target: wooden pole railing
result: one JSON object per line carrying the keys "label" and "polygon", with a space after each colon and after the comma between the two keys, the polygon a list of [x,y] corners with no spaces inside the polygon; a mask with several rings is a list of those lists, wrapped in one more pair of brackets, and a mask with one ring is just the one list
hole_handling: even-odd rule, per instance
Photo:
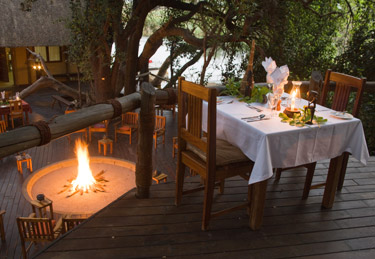
{"label": "wooden pole railing", "polygon": [[[155,113],[154,109],[155,103],[160,104],[165,104],[169,103],[169,95],[167,91],[159,90],[155,91],[154,87],[148,83],[142,83],[142,94],[138,92],[116,99],[121,103],[122,113],[128,112],[140,107],[141,108],[137,154],[136,173],[137,198],[149,198],[149,191],[152,181],[152,146],[153,139],[152,135],[154,127]],[[48,125],[50,129],[51,136],[51,140],[56,139],[65,135],[107,119],[112,119],[115,110],[111,104],[98,104],[79,110],[76,112],[63,115],[53,118]],[[0,134],[0,158],[34,147],[40,144],[42,138],[39,131],[35,126],[30,125],[22,127]]]}

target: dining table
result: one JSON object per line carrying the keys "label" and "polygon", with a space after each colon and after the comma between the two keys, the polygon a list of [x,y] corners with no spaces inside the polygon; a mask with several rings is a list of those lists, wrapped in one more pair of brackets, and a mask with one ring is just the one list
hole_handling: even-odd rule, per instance
{"label": "dining table", "polygon": [[[272,177],[275,168],[285,168],[294,167],[330,158],[330,163],[322,203],[322,207],[330,209],[333,205],[337,187],[344,153],[348,152],[361,163],[366,165],[369,155],[362,124],[359,119],[349,116],[344,117],[335,111],[323,106],[316,105],[315,114],[328,120],[323,124],[306,125],[302,127],[292,126],[282,121],[278,115],[271,117],[271,111],[266,104],[258,103],[247,104],[232,96],[220,96],[217,100],[217,121],[216,130],[218,139],[223,139],[237,147],[250,159],[255,163],[248,182],[251,192],[250,227],[254,230],[261,228],[266,196],[267,180]],[[282,97],[281,109],[277,114],[285,109],[288,94],[284,93]],[[300,107],[309,103],[305,100],[301,100]],[[204,105],[202,118],[205,118],[207,112]],[[206,120],[202,120],[203,130],[207,127]]]}
{"label": "dining table", "polygon": [[[8,115],[10,114],[10,110],[9,103],[4,103],[6,104],[1,103],[0,106],[0,116],[3,117],[4,115],[4,119],[5,121],[7,127],[8,125]],[[29,103],[28,103],[24,100],[22,100],[22,108],[25,115],[26,123],[29,124],[29,113],[32,113],[32,109]]]}

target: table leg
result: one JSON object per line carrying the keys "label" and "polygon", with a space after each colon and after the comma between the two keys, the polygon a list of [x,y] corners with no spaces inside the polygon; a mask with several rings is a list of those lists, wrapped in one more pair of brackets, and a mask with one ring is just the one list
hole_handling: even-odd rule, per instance
{"label": "table leg", "polygon": [[323,197],[322,206],[324,208],[332,208],[334,201],[337,188],[340,176],[341,168],[344,155],[344,152],[343,154],[330,160],[330,163],[327,176],[326,184]]}
{"label": "table leg", "polygon": [[264,209],[266,196],[267,184],[267,180],[264,180],[264,181],[249,185],[250,191],[249,189],[250,213],[250,219],[249,225],[252,230],[257,230],[261,227],[263,219]]}
{"label": "table leg", "polygon": [[26,124],[29,124],[29,120],[28,111],[25,111]]}
{"label": "table leg", "polygon": [[100,154],[101,153],[101,149],[100,142],[98,142],[98,153]]}
{"label": "table leg", "polygon": [[107,144],[103,144],[103,146],[104,152],[103,150],[104,156],[106,156],[107,150]]}

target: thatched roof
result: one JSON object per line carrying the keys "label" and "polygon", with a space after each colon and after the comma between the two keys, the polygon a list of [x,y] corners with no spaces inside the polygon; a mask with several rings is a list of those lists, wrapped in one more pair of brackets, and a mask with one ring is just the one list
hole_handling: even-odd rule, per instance
{"label": "thatched roof", "polygon": [[11,47],[34,46],[60,46],[69,44],[69,31],[65,25],[66,21],[65,20],[70,17],[70,13],[69,0],[38,0],[32,3],[30,11],[23,11],[21,6],[22,0],[0,0],[0,47]]}

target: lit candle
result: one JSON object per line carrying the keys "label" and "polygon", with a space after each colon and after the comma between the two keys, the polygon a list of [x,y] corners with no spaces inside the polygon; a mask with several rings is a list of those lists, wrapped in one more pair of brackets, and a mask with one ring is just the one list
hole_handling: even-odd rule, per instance
{"label": "lit candle", "polygon": [[297,93],[296,91],[293,91],[291,101],[291,111],[294,111],[295,105],[295,97]]}

